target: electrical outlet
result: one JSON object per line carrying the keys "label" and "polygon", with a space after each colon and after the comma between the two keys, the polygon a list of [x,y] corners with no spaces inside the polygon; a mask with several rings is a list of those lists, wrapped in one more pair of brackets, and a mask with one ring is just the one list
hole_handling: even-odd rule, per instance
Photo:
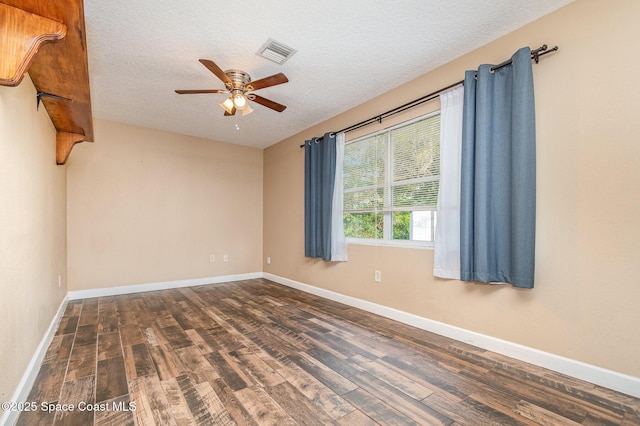
{"label": "electrical outlet", "polygon": [[58,288],[61,288],[62,280],[62,279],[61,275],[58,275]]}
{"label": "electrical outlet", "polygon": [[381,271],[377,270],[375,270],[374,273],[374,281],[377,282],[381,282],[382,280],[381,275]]}
{"label": "electrical outlet", "polygon": [[215,255],[211,254],[213,255],[210,255],[209,261],[212,263],[215,262]]}
{"label": "electrical outlet", "polygon": [[223,257],[223,261],[225,262],[228,262],[229,260],[229,256],[225,254]]}
{"label": "electrical outlet", "polygon": [[267,264],[271,264],[271,260],[270,256],[267,256],[266,261]]}

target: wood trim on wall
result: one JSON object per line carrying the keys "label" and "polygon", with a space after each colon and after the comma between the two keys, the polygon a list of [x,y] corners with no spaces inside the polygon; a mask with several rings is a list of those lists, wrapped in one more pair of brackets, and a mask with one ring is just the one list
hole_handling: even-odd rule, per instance
{"label": "wood trim on wall", "polygon": [[66,36],[67,28],[64,24],[0,2],[0,45],[2,49],[0,64],[0,84],[7,86],[16,86],[20,83],[35,57],[38,50],[43,43],[60,40]]}
{"label": "wood trim on wall", "polygon": [[5,64],[0,67],[0,85],[14,86],[20,83],[27,71],[38,93],[43,94],[40,98],[47,111],[58,134],[56,141],[56,164],[63,164],[67,161],[70,151],[77,142],[94,141],[89,81],[88,61],[83,0],[61,0],[51,1],[29,0],[0,0],[0,64]]}

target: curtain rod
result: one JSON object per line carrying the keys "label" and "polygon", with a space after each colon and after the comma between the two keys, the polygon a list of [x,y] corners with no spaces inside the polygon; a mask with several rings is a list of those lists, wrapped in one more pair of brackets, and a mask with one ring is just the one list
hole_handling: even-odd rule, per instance
{"label": "curtain rod", "polygon": [[[465,80],[461,80],[416,99],[412,101],[355,124],[349,126],[334,133],[349,132],[374,123],[381,123],[383,119],[387,118],[394,115],[432,100],[436,98],[441,93],[452,88],[463,84]],[[534,60],[536,64],[539,62],[539,58],[544,55],[558,50],[558,45],[548,50],[548,46],[545,44],[537,49],[531,51],[531,60]],[[501,63],[490,68],[492,72],[509,65],[513,63],[511,58]],[[300,148],[305,147],[305,144],[301,144]]]}

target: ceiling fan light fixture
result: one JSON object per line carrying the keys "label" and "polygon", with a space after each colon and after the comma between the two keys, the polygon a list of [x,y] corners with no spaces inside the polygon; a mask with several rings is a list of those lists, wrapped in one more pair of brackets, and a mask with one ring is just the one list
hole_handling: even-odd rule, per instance
{"label": "ceiling fan light fixture", "polygon": [[224,71],[212,61],[207,59],[199,59],[202,64],[225,84],[225,89],[187,90],[175,90],[179,94],[220,93],[226,93],[228,97],[223,102],[219,104],[225,112],[224,116],[234,116],[237,111],[242,111],[244,116],[253,112],[249,105],[249,101],[254,101],[263,106],[278,112],[283,112],[286,108],[286,106],[251,93],[257,90],[289,82],[287,78],[283,73],[277,73],[257,80],[252,82],[251,78],[248,73],[241,70],[231,69]]}
{"label": "ceiling fan light fixture", "polygon": [[233,114],[234,104],[234,103],[231,97],[229,98],[228,98],[219,105],[229,114]]}
{"label": "ceiling fan light fixture", "polygon": [[253,112],[254,111],[248,104],[242,111],[242,116],[245,116]]}
{"label": "ceiling fan light fixture", "polygon": [[240,110],[243,110],[248,107],[248,100],[244,94],[240,93],[235,93],[232,97],[232,102],[235,107]]}

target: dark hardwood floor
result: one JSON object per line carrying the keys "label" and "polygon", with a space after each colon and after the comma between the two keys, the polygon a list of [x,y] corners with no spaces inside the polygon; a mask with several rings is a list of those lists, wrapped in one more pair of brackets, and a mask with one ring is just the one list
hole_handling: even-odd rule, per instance
{"label": "dark hardwood floor", "polygon": [[245,425],[368,425],[372,424],[483,425],[539,424],[548,425],[640,425],[640,400],[396,322],[366,312],[261,279],[238,282],[74,301],[69,303],[28,400],[38,403],[37,410],[22,413],[17,424],[122,425]]}

